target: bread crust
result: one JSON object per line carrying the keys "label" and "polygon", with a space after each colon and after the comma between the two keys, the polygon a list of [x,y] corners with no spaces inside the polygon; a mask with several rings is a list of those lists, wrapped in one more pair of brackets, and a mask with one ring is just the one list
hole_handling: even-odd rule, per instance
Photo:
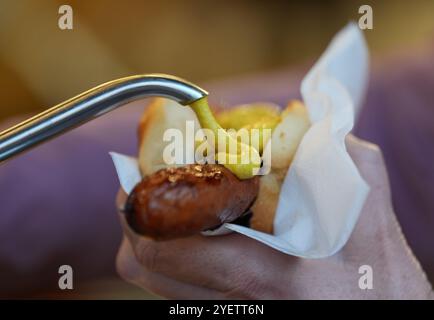
{"label": "bread crust", "polygon": [[294,157],[298,147],[303,137],[310,125],[307,110],[303,104],[297,100],[292,100],[281,114],[282,120],[274,129],[270,140],[271,146],[271,168],[269,173],[261,177],[258,197],[251,209],[253,214],[250,224],[251,228],[263,232],[272,234],[274,227],[274,220],[282,185],[289,167]]}
{"label": "bread crust", "polygon": [[[139,152],[138,157],[140,170],[143,176],[149,175],[159,170],[170,166],[163,160],[163,152],[168,143],[162,140],[167,129],[175,129],[181,132],[183,137],[185,137],[187,121],[193,121],[195,130],[200,129],[200,125],[196,116],[192,109],[181,105],[173,101],[162,98],[156,98],[151,100],[144,112],[139,122],[138,131]],[[187,164],[182,162],[172,166],[179,166]]]}

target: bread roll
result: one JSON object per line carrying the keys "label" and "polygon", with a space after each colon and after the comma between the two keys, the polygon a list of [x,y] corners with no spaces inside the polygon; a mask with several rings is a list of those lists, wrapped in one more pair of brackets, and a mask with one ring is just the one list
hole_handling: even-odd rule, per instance
{"label": "bread roll", "polygon": [[[310,124],[307,110],[301,102],[295,100],[290,102],[280,115],[280,121],[274,129],[271,138],[271,170],[269,174],[260,177],[258,196],[252,207],[253,216],[250,223],[252,228],[267,233],[273,233],[273,223],[282,184],[297,149]],[[163,139],[164,132],[171,128],[179,129],[185,136],[186,120],[193,120],[196,129],[201,128],[198,120],[192,109],[178,104],[168,99],[159,98],[153,99],[141,118],[139,126],[139,164],[142,175],[146,176],[168,166],[163,160],[163,151],[167,144]],[[234,124],[241,126],[246,124],[242,122],[246,119],[247,106],[243,105],[231,111],[225,111],[221,116],[217,115],[217,119],[224,119],[225,125]],[[275,111],[273,105],[261,104],[253,104],[252,106],[258,109],[258,117],[265,117],[274,121]],[[230,120],[230,116],[236,116],[237,114],[244,115],[240,118]]]}
{"label": "bread roll", "polygon": [[269,173],[260,178],[259,194],[252,208],[253,216],[250,223],[252,228],[256,230],[268,233],[273,233],[273,224],[282,184],[292,160],[303,137],[310,125],[307,110],[303,104],[299,101],[294,100],[290,102],[281,115],[282,119],[273,131],[271,139],[271,169]]}
{"label": "bread roll", "polygon": [[162,98],[156,98],[151,101],[140,120],[138,129],[139,151],[138,159],[141,172],[143,176],[149,175],[159,170],[168,166],[163,159],[163,151],[167,144],[163,139],[164,132],[168,129],[179,129],[185,138],[186,125],[186,121],[190,120],[194,122],[194,126],[196,130],[200,128],[200,125],[194,111],[190,108],[179,104],[171,100]]}

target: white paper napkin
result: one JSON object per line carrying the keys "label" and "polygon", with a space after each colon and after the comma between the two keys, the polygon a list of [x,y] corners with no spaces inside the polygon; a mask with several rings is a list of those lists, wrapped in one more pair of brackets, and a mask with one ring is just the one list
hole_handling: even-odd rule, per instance
{"label": "white paper napkin", "polygon": [[[308,258],[318,258],[332,255],[345,245],[355,225],[368,193],[369,189],[346,150],[344,142],[345,137],[353,127],[355,112],[358,108],[365,93],[368,73],[368,52],[363,35],[355,23],[351,23],[336,35],[325,52],[303,80],[301,87],[302,96],[309,113],[312,125],[303,138],[283,183],[277,208],[274,224],[274,236],[234,224],[226,224],[210,235],[225,233],[230,230],[243,234],[287,254]],[[112,152],[111,154],[123,189],[129,193],[141,178],[136,159]]]}

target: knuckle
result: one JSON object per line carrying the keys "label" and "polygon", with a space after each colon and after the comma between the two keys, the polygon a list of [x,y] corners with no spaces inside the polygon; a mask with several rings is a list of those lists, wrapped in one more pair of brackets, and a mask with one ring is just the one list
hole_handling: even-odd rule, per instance
{"label": "knuckle", "polygon": [[349,134],[346,138],[346,142],[347,146],[349,149],[349,151],[357,154],[361,153],[363,154],[370,153],[375,154],[373,155],[380,153],[381,155],[381,151],[378,145],[374,143],[359,138],[351,134]]}
{"label": "knuckle", "polygon": [[116,264],[115,262],[116,270],[117,274],[123,279],[129,282],[133,282],[136,278],[138,273],[134,270],[133,265],[134,261],[135,263],[135,257],[125,249],[125,248],[124,244],[119,251],[116,257]]}
{"label": "knuckle", "polygon": [[116,196],[116,207],[120,213],[121,211],[122,213],[126,200],[127,196],[125,192],[121,189],[120,188]]}
{"label": "knuckle", "polygon": [[368,143],[367,141],[366,149],[367,153],[369,156],[371,161],[375,163],[382,163],[383,161],[383,155],[382,151],[378,145],[372,143]]}
{"label": "knuckle", "polygon": [[347,148],[350,155],[358,167],[367,167],[370,171],[374,168],[381,169],[385,166],[385,164],[382,151],[379,146],[375,144],[358,138],[353,136],[349,136],[347,140]]}
{"label": "knuckle", "polygon": [[226,298],[231,299],[260,299],[264,295],[265,289],[259,276],[254,271],[250,270],[239,270],[235,269],[231,278],[231,288],[224,293]]}
{"label": "knuckle", "polygon": [[134,251],[137,259],[140,264],[147,270],[151,272],[157,272],[158,270],[159,251],[156,245],[150,241],[138,241]]}
{"label": "knuckle", "polygon": [[116,260],[116,271],[119,276],[126,281],[131,280],[132,276],[130,273],[128,268],[124,259],[120,258],[120,254],[118,254]]}

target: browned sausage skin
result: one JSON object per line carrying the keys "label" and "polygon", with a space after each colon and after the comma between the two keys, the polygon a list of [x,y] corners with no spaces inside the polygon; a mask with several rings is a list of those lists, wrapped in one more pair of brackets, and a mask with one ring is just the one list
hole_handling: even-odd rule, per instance
{"label": "browned sausage skin", "polygon": [[250,208],[259,191],[259,181],[257,177],[240,181],[233,173],[221,165],[209,164],[200,165],[196,164],[179,167],[162,169],[151,175],[144,178],[141,182],[137,184],[129,196],[125,208],[126,217],[129,224],[136,232],[158,240],[165,240],[189,236],[218,226],[223,223],[234,221]]}

